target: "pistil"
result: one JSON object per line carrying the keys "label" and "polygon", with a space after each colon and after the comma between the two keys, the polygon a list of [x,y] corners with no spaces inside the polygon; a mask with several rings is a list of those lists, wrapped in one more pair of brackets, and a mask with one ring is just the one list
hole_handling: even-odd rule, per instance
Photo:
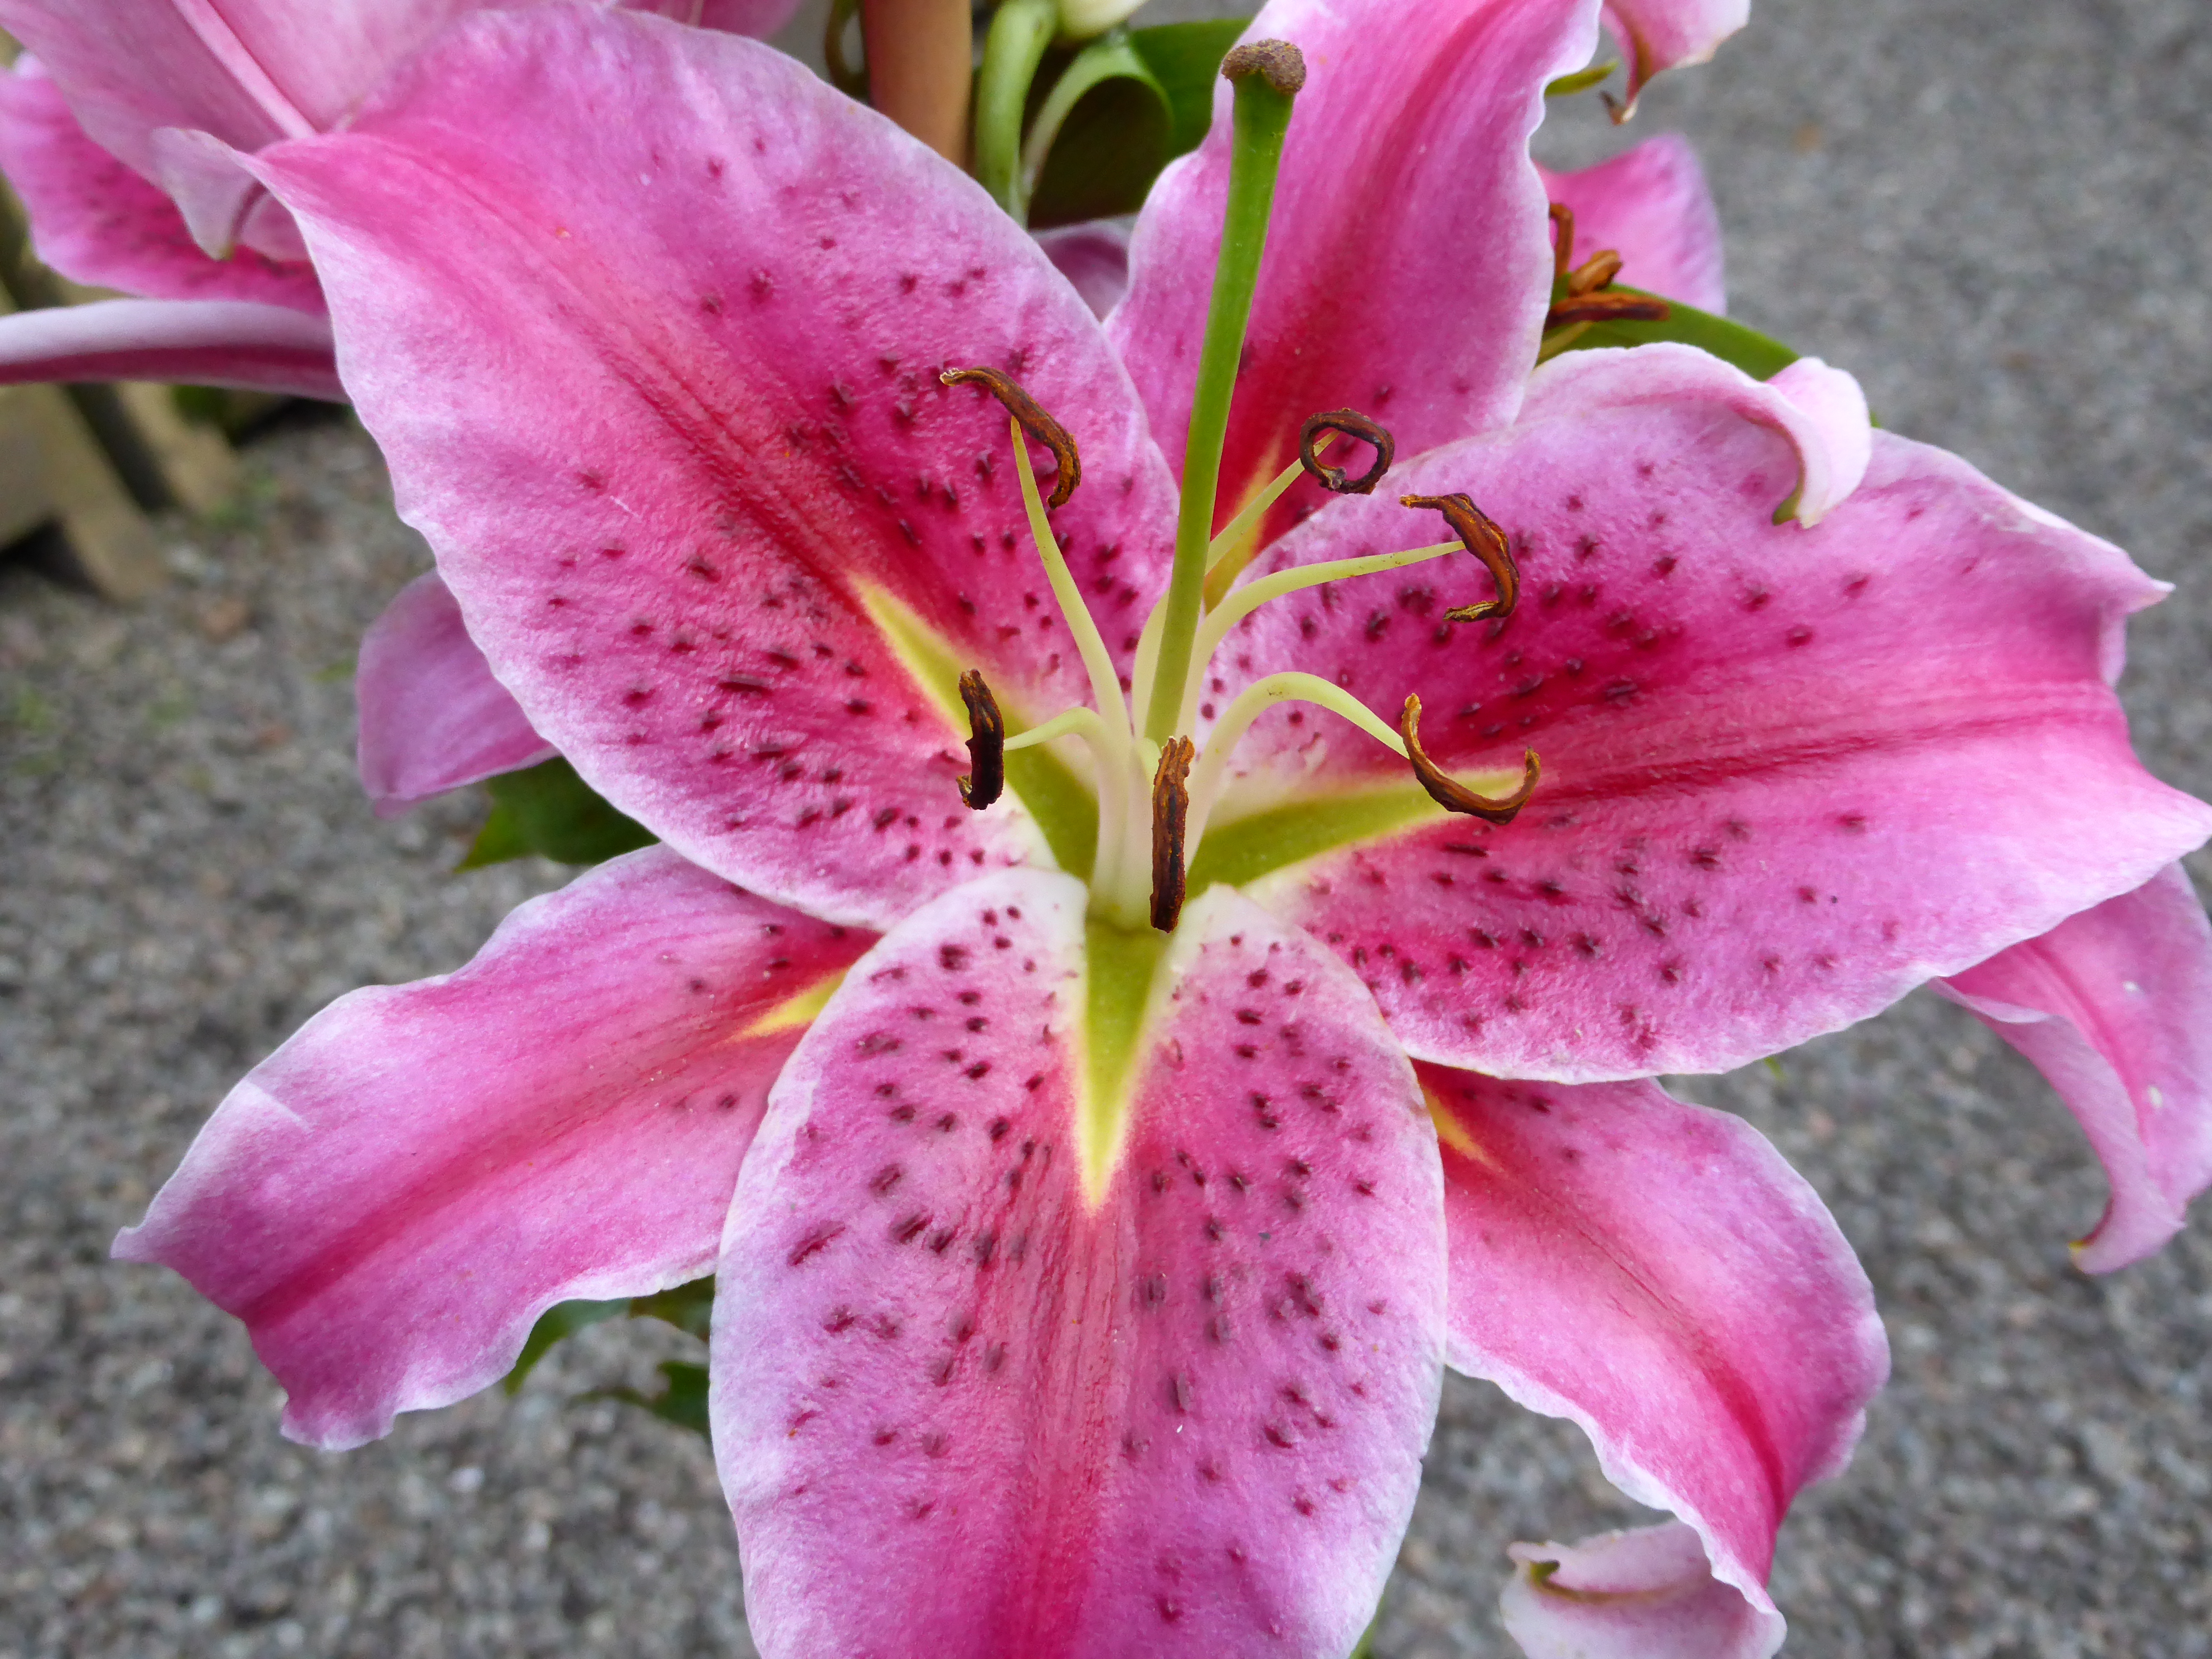
{"label": "pistil", "polygon": [[1152,678],[1142,730],[1152,741],[1164,744],[1176,732],[1200,612],[1231,402],[1264,250],[1282,146],[1295,97],[1305,81],[1305,65],[1297,48],[1284,41],[1259,41],[1239,46],[1224,58],[1221,73],[1235,85],[1231,171],[1219,255],[1188,428],[1174,562],[1164,604],[1157,672]]}

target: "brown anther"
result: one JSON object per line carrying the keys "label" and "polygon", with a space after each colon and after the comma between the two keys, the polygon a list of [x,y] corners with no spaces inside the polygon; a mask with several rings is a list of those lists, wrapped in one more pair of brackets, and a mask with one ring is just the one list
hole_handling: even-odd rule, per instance
{"label": "brown anther", "polygon": [[1265,40],[1243,44],[1231,50],[1222,59],[1222,76],[1234,82],[1255,75],[1264,79],[1275,92],[1287,98],[1301,91],[1307,76],[1303,53],[1295,45],[1279,40]]}
{"label": "brown anther", "polygon": [[1400,499],[1405,507],[1437,510],[1468,551],[1481,562],[1492,575],[1498,593],[1494,600],[1450,609],[1444,614],[1448,622],[1474,622],[1510,617],[1517,601],[1518,577],[1506,535],[1466,494],[1456,493],[1440,496],[1405,495]]}
{"label": "brown anther", "polygon": [[1054,454],[1058,467],[1057,479],[1045,505],[1053,509],[1064,505],[1081,481],[1081,468],[1075,439],[1006,372],[986,367],[947,368],[939,377],[944,385],[974,383],[982,386],[1003,404],[1026,434]]}
{"label": "brown anther", "polygon": [[1654,296],[1637,293],[1607,290],[1571,296],[1551,307],[1544,324],[1546,332],[1573,324],[1636,320],[1664,320],[1671,313],[1667,302]]}
{"label": "brown anther", "polygon": [[1553,202],[1549,204],[1548,212],[1554,231],[1554,275],[1556,279],[1565,279],[1571,266],[1575,237],[1575,216],[1571,209],[1564,204]]}
{"label": "brown anther", "polygon": [[1599,252],[1568,275],[1566,290],[1568,297],[1577,297],[1607,288],[1618,276],[1624,262],[1618,251],[1607,249]]}
{"label": "brown anther", "polygon": [[[1325,489],[1338,494],[1367,494],[1371,492],[1395,460],[1395,441],[1391,434],[1376,422],[1348,408],[1308,416],[1300,428],[1299,460],[1305,471]],[[1328,465],[1319,459],[1316,445],[1322,434],[1331,432],[1353,438],[1372,447],[1374,458],[1367,471],[1357,478],[1349,477],[1346,469]]]}
{"label": "brown anther", "polygon": [[1150,919],[1156,930],[1173,932],[1180,915],[1186,895],[1186,833],[1188,804],[1188,775],[1195,754],[1194,744],[1188,738],[1174,737],[1164,744],[1152,790],[1152,884]]}
{"label": "brown anther", "polygon": [[981,811],[994,804],[1004,790],[1006,724],[995,698],[978,670],[963,672],[957,686],[969,718],[972,735],[967,741],[973,772],[957,781],[962,799],[970,809]]}
{"label": "brown anther", "polygon": [[1509,823],[1532,796],[1540,774],[1539,757],[1534,750],[1524,750],[1524,775],[1521,786],[1509,795],[1500,798],[1484,797],[1450,777],[1425,752],[1417,736],[1420,704],[1418,696],[1408,695],[1401,718],[1400,731],[1417,778],[1432,799],[1450,811],[1474,816],[1500,824]]}

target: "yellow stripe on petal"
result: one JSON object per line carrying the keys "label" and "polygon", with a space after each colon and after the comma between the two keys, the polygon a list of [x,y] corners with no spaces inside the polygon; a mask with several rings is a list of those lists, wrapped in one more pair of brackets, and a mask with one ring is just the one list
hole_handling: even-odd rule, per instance
{"label": "yellow stripe on petal", "polygon": [[846,979],[846,969],[825,976],[771,1007],[736,1034],[738,1040],[751,1040],[810,1025]]}
{"label": "yellow stripe on petal", "polygon": [[1424,1088],[1424,1093],[1441,1146],[1463,1158],[1491,1170],[1502,1172],[1503,1165],[1473,1135],[1432,1089]]}

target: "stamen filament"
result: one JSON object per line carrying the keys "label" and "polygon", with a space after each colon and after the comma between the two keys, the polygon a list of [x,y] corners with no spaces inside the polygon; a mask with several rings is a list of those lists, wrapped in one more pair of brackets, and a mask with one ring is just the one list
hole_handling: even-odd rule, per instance
{"label": "stamen filament", "polygon": [[1285,701],[1298,701],[1322,708],[1346,720],[1403,759],[1407,752],[1400,734],[1347,691],[1313,674],[1291,670],[1268,676],[1247,687],[1232,702],[1212,731],[1190,781],[1187,844],[1193,853],[1200,846],[1207,821],[1224,782],[1228,759],[1254,721],[1268,708]]}
{"label": "stamen filament", "polygon": [[1305,68],[1295,46],[1262,40],[1238,46],[1224,59],[1223,72],[1234,84],[1234,137],[1220,251],[1188,423],[1174,562],[1164,605],[1158,663],[1145,712],[1143,731],[1155,742],[1165,742],[1174,732],[1192,662],[1193,641],[1199,622],[1231,402],[1264,250],[1284,138]]}
{"label": "stamen filament", "polygon": [[1007,738],[1004,744],[1004,751],[1012,752],[1036,746],[1069,734],[1084,736],[1103,763],[1106,735],[1103,723],[1094,709],[1076,706],[1043,723]]}
{"label": "stamen filament", "polygon": [[1010,430],[1019,485],[1036,547],[1063,617],[1084,661],[1108,744],[1119,755],[1125,752],[1129,738],[1128,718],[1111,655],[1085,604],[1049,524],[1028,455],[1020,422],[1010,420]]}
{"label": "stamen filament", "polygon": [[[1210,661],[1230,630],[1262,605],[1288,593],[1330,582],[1425,562],[1463,550],[1462,543],[1456,541],[1389,553],[1328,562],[1279,571],[1235,590],[1206,617],[1200,629],[1193,656],[1201,664]],[[1187,695],[1187,702],[1194,706],[1204,682],[1194,679]],[[1182,725],[1189,729],[1193,708],[1184,709]]]}
{"label": "stamen filament", "polygon": [[[1210,575],[1220,563],[1249,535],[1256,531],[1260,520],[1305,471],[1303,459],[1292,461],[1251,501],[1212,540],[1209,547],[1206,569]],[[1342,434],[1331,430],[1319,438],[1313,446],[1313,453],[1319,456]]]}

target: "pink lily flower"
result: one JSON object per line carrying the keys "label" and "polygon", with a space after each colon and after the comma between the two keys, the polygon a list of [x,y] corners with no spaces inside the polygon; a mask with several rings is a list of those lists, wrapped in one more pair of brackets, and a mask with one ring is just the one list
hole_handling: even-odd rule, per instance
{"label": "pink lily flower", "polygon": [[[29,49],[12,70],[0,70],[0,169],[26,204],[38,257],[69,279],[141,298],[0,319],[0,383],[99,377],[176,380],[341,398],[320,291],[290,216],[236,163],[236,154],[341,127],[385,74],[457,16],[486,7],[486,0],[346,0],[331,6],[291,0],[0,0],[0,25]],[[764,36],[786,22],[798,0],[608,0],[713,29]],[[499,9],[521,9],[538,0],[489,0]]]}
{"label": "pink lily flower", "polygon": [[[118,1254],[168,1264],[247,1324],[303,1441],[349,1446],[495,1380],[551,1302],[643,1293],[715,1271],[714,1439],[764,1654],[1342,1654],[1368,1619],[1407,1516],[1446,1362],[1584,1425],[1624,1490],[1680,1517],[1674,1531],[1531,1556],[1511,1615],[1533,1652],[1626,1631],[1652,1650],[1765,1656],[1782,1639],[1765,1579],[1790,1501],[1845,1461],[1887,1358],[1867,1282],[1816,1196],[1747,1125],[1668,1098],[1651,1073],[1727,1067],[1856,1019],[2141,887],[2212,831],[2212,811],[2141,769],[2112,691],[2124,617],[2159,594],[2119,551],[2015,501],[1950,456],[1869,428],[1849,377],[1809,362],[1764,386],[1685,348],[1575,354],[1528,376],[1549,295],[1547,198],[1525,150],[1547,82],[1589,55],[1595,0],[1448,0],[1392,31],[1346,0],[1280,0],[1254,25],[1307,60],[1243,345],[1206,323],[1224,213],[1261,150],[1224,101],[1206,146],[1161,181],[1133,238],[1134,282],[1107,325],[970,180],[768,51],[574,8],[471,20],[401,72],[348,129],[252,158],[315,253],[358,405],[498,682],[596,789],[664,838],[524,908],[457,975],[342,998],[237,1088]],[[1430,509],[1322,489],[1304,473],[1359,465],[1301,426],[1356,404],[1386,419],[1407,453],[1391,494],[1477,499],[1505,537],[1403,550]],[[1000,405],[940,374],[982,368],[1055,446],[1049,508]],[[1231,573],[1181,635],[1164,592]],[[2089,826],[2051,834],[2050,777]],[[1267,107],[1265,58],[1235,96]]]}

